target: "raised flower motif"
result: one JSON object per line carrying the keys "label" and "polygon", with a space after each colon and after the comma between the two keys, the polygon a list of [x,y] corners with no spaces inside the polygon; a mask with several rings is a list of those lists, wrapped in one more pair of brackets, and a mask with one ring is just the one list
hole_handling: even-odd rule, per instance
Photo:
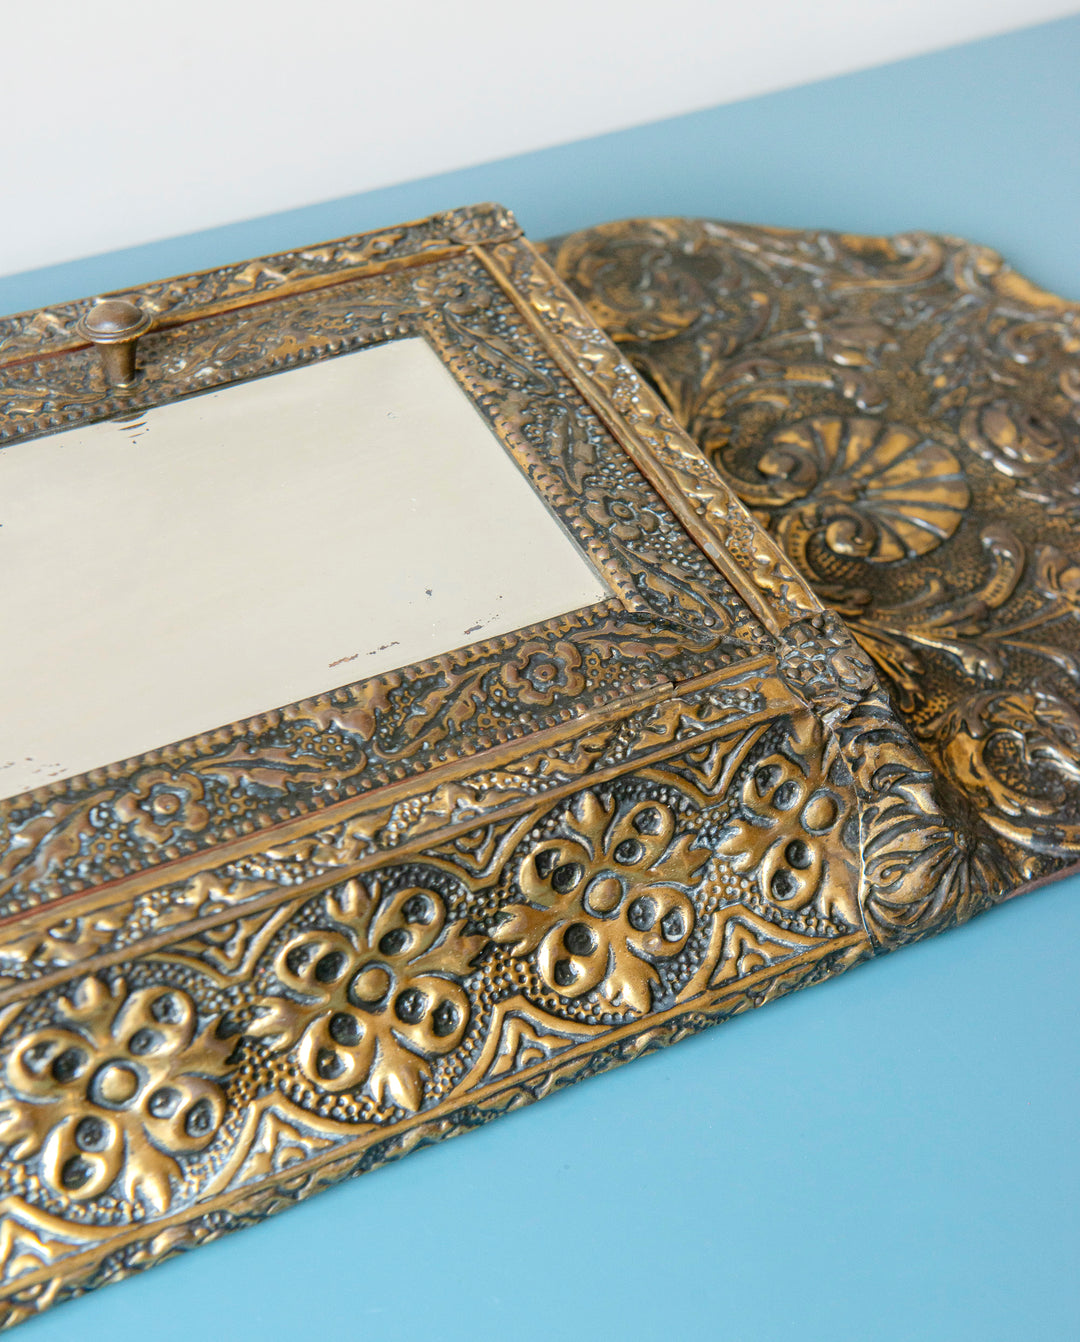
{"label": "raised flower motif", "polygon": [[0,1102],[0,1139],[17,1160],[37,1155],[41,1180],[56,1193],[79,1201],[99,1197],[118,1180],[125,1198],[142,1198],[158,1211],[168,1209],[172,1196],[172,1180],[181,1176],[177,1158],[201,1151],[213,1140],[224,1118],[227,1100],[219,1079],[227,1074],[232,1042],[218,1039],[212,1024],[200,1030],[196,1004],[186,992],[162,985],[129,991],[121,980],[108,987],[92,976],[79,984],[70,998],[61,1000],[58,1023],[38,1027],[14,1046],[2,1064],[6,1094]]}
{"label": "raised flower motif", "polygon": [[416,302],[449,312],[459,317],[466,317],[490,306],[491,299],[483,286],[463,280],[458,272],[452,268],[434,266],[430,267],[418,267],[412,280],[412,289]]}
{"label": "raised flower motif", "polygon": [[515,876],[526,903],[512,904],[493,936],[518,956],[533,954],[541,982],[563,998],[577,998],[597,990],[611,1007],[643,1013],[651,1006],[651,989],[660,983],[657,965],[683,951],[696,924],[691,894],[710,855],[692,847],[693,835],[676,834],[676,816],[667,804],[646,799],[626,808],[587,791],[578,800],[569,817],[571,834],[542,840],[522,858]]}
{"label": "raised flower motif", "polygon": [[572,697],[584,690],[585,680],[580,670],[582,663],[581,654],[574,644],[567,641],[558,641],[552,646],[539,640],[531,640],[522,645],[511,659],[504,664],[500,674],[505,685],[524,705],[550,706],[557,695]]}
{"label": "raised flower motif", "polygon": [[210,813],[204,802],[204,785],[197,777],[189,773],[174,774],[163,768],[144,770],[133,780],[130,790],[115,803],[116,815],[126,824],[131,824],[136,835],[145,841],[156,845],[170,842],[181,832],[199,833],[209,823]]}
{"label": "raised flower motif", "polygon": [[261,1000],[262,1013],[247,1032],[270,1040],[278,1049],[293,1049],[300,1072],[320,1089],[333,1092],[369,1090],[377,1103],[419,1109],[432,1061],[457,1049],[468,1029],[472,1009],[461,980],[486,939],[464,934],[464,922],[448,923],[444,898],[436,891],[415,885],[383,894],[376,885],[370,894],[355,880],[327,902],[337,926],[306,928],[288,939],[273,956],[272,972],[284,991],[267,993]]}
{"label": "raised flower motif", "polygon": [[612,535],[621,542],[632,542],[657,531],[660,524],[658,516],[627,492],[619,491],[590,500],[585,506],[585,512],[603,533]]}
{"label": "raised flower motif", "polygon": [[859,880],[858,833],[853,792],[832,737],[826,745],[820,721],[809,718],[795,721],[791,736],[782,746],[756,762],[743,781],[738,805],[717,847],[737,871],[755,874],[763,896],[786,914],[810,913],[845,929],[862,925],[857,896]]}

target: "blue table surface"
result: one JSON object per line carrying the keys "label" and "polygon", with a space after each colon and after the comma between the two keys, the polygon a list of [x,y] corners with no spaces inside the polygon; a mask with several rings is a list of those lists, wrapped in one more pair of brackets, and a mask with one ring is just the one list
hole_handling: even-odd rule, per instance
{"label": "blue table surface", "polygon": [[[319,1197],[269,1221],[25,1324],[27,1341],[209,1338],[436,1339],[667,1338],[759,1342],[781,1339],[976,1339],[980,1342],[1080,1338],[1080,1160],[1076,1026],[1080,999],[1080,879],[1072,878],[1014,901],[949,934],[782,1001]],[[679,214],[877,233],[924,227],[993,245],[1038,283],[1080,299],[1080,16],[806,87],[372,193],[0,280],[0,311],[37,306],[493,198],[511,206],[534,238],[627,215]]]}

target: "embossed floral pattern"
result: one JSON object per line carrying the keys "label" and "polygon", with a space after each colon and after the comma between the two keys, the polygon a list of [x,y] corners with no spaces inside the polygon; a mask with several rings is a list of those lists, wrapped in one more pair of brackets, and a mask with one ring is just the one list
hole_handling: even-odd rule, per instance
{"label": "embossed floral pattern", "polygon": [[69,998],[61,1000],[58,1023],[37,1028],[21,1039],[4,1061],[3,1077],[12,1097],[0,1103],[0,1140],[8,1144],[9,1155],[24,1159],[37,1153],[41,1180],[56,1193],[79,1201],[104,1195],[119,1177],[124,1196],[133,1201],[142,1198],[158,1211],[168,1208],[180,1170],[177,1159],[203,1150],[219,1130],[227,1105],[220,1079],[227,1074],[232,1043],[217,1038],[212,1023],[200,1031],[196,1004],[186,992],[161,985],[128,991],[123,981],[107,987],[94,977],[83,979]]}
{"label": "embossed floral pattern", "polygon": [[640,497],[635,497],[628,491],[614,492],[592,500],[586,504],[585,510],[590,519],[604,532],[623,542],[630,542],[652,534],[658,530],[660,523],[658,516],[651,509],[642,506]]}
{"label": "embossed floral pattern", "polygon": [[[433,844],[323,893],[286,888],[227,922],[185,915],[174,939],[138,967],[135,992],[90,979],[65,1003],[48,986],[32,1005],[5,1014],[0,1083],[10,1278],[42,1278],[82,1235],[111,1250],[137,1220],[171,1217],[148,1231],[163,1246],[185,1218],[215,1218],[221,1205],[320,1186],[324,1173],[371,1163],[493,1115],[536,1089],[585,1075],[617,1055],[601,1044],[670,1039],[758,1000],[778,972],[789,986],[830,973],[866,953],[866,940],[764,918],[749,881],[710,865],[730,786],[750,748],[787,719],[766,722],[740,674],[733,683],[650,709],[635,729],[651,742],[685,728],[693,712],[701,728],[736,716],[727,729],[626,777],[557,799],[529,799],[529,814],[511,813],[458,834],[472,801],[458,782],[443,783]],[[171,985],[208,973],[226,990],[235,1056],[206,1025],[199,1036],[193,997]],[[325,831],[271,849],[281,875],[329,856]],[[472,935],[458,911],[467,907],[488,935]],[[488,773],[485,787],[519,782]],[[797,836],[797,809],[783,822]],[[28,1037],[10,1043],[21,1022]],[[140,1201],[125,1207],[121,1189]]]}
{"label": "embossed floral pattern", "polygon": [[132,782],[131,790],[120,798],[115,805],[116,814],[125,823],[130,823],[137,837],[151,844],[166,844],[183,831],[198,833],[209,823],[210,811],[203,803],[204,789],[202,782],[190,773],[174,774],[164,769],[149,769],[138,775]]}
{"label": "embossed floral pattern", "polygon": [[717,847],[738,871],[755,873],[762,893],[770,903],[789,915],[809,912],[845,930],[861,924],[858,904],[858,828],[850,783],[832,740],[826,744],[819,719],[797,719],[786,743],[757,761],[748,772],[739,795],[739,805]]}
{"label": "embossed floral pattern", "polygon": [[575,645],[566,641],[558,641],[553,647],[536,639],[525,644],[501,667],[501,677],[507,688],[525,704],[550,706],[557,695],[571,697],[578,694],[584,689],[585,681],[580,669],[582,665],[581,655]]}
{"label": "embossed floral pattern", "polygon": [[[548,504],[587,548],[597,540],[584,508],[612,489],[620,495],[615,526],[629,527],[624,505],[636,500],[642,542],[613,536],[623,553],[602,560],[636,585],[635,611],[602,601],[490,641],[470,644],[437,657],[438,671],[420,663],[328,692],[244,722],[227,724],[141,762],[130,760],[83,780],[64,780],[49,787],[55,815],[16,813],[10,800],[0,801],[0,904],[6,912],[134,874],[227,838],[308,814],[348,795],[393,783],[437,754],[465,757],[525,728],[542,729],[564,719],[567,699],[607,700],[643,681],[694,675],[707,626],[718,644],[734,631],[755,648],[765,634],[729,581],[719,575],[682,528],[663,527],[664,545],[651,549],[657,496],[600,422],[579,412],[568,383],[543,354],[547,341],[510,305],[505,287],[474,259],[445,256],[443,227],[425,225],[167,283],[159,295],[162,310],[194,312],[233,295],[271,292],[289,275],[328,275],[337,265],[375,267],[348,284],[279,294],[281,304],[254,307],[241,328],[193,322],[181,346],[164,348],[140,378],[137,399],[143,409],[189,391],[220,385],[387,339],[387,333],[429,338]],[[593,374],[604,378],[613,350],[572,308],[529,249],[514,244],[496,259],[541,325],[602,361]],[[56,360],[47,389],[24,380],[10,395],[34,394],[37,410],[0,430],[46,432],[55,413],[89,423],[109,414],[95,366],[82,352]],[[611,392],[644,442],[707,470],[640,401],[641,387],[623,364]],[[581,651],[601,625],[606,646],[601,670],[587,676]],[[55,312],[32,340],[49,344],[83,309],[76,304],[54,331]],[[419,248],[414,264],[380,270],[379,259],[404,256],[410,236]],[[730,519],[742,555],[753,528],[739,509]],[[728,498],[710,471],[707,486],[715,503]],[[340,678],[365,673],[360,659],[339,670]],[[499,212],[482,211],[475,216],[484,229]],[[641,619],[643,606],[660,618],[651,626]],[[33,362],[8,368],[19,380]],[[488,236],[509,241],[515,229]]]}
{"label": "embossed floral pattern", "polygon": [[507,944],[515,955],[533,954],[542,983],[562,997],[573,998],[596,991],[613,1007],[642,1013],[650,1008],[652,987],[660,983],[656,965],[682,952],[693,930],[696,916],[690,895],[710,855],[692,847],[693,835],[676,834],[676,816],[670,807],[658,801],[640,801],[626,810],[588,791],[582,794],[569,818],[569,835],[542,840],[517,865],[517,882],[527,903],[511,905],[506,919],[495,929],[495,940]]}
{"label": "embossed floral pattern", "polygon": [[[736,227],[708,220],[643,220],[601,226],[560,240],[554,264],[668,402],[744,503],[783,545],[792,566],[840,616],[889,681],[901,714],[937,760],[962,748],[932,734],[948,726],[947,711],[987,686],[1026,696],[1034,688],[1075,706],[1080,676],[1080,569],[1076,542],[1080,513],[1080,383],[1076,306],[1037,288],[988,250],[957,239],[914,234],[883,238]],[[1016,879],[995,840],[984,850],[943,838],[938,861],[922,849],[900,875],[887,863],[888,882],[914,886],[918,869],[944,882],[946,871],[965,871],[971,882],[954,906],[967,912],[986,896],[986,881]],[[1060,793],[1061,773],[1045,759],[1028,767],[1019,738],[998,730],[974,737],[980,779],[990,756],[1001,776],[1059,807],[1061,827],[1079,822],[1080,793]],[[957,833],[972,838],[983,820],[1040,855],[1026,874],[1049,875],[1064,839],[985,810],[989,793],[972,774],[972,808],[957,818]],[[760,291],[768,319],[753,328],[727,299],[736,291]],[[944,926],[932,900],[916,916]],[[894,932],[916,911],[896,903]],[[678,293],[657,276],[680,278]],[[657,306],[676,312],[656,323]]]}
{"label": "embossed floral pattern", "polygon": [[448,923],[445,901],[437,891],[413,885],[384,895],[376,887],[370,895],[356,880],[327,902],[338,926],[306,929],[287,939],[274,956],[273,974],[289,995],[272,993],[261,1000],[262,1013],[249,1028],[249,1034],[270,1039],[278,1049],[295,1049],[296,1064],[306,1078],[321,1089],[333,1092],[368,1089],[378,1104],[394,1104],[412,1111],[420,1107],[432,1060],[451,1052],[463,1041],[472,1011],[461,980],[486,939],[465,934],[463,922]]}
{"label": "embossed floral pattern", "polygon": [[[682,685],[677,695],[658,706],[648,725],[635,726],[633,740],[645,739],[650,753],[643,757],[627,753],[627,722],[603,714],[585,721],[564,749],[544,755],[536,766],[508,758],[481,758],[488,772],[462,786],[451,768],[435,794],[420,797],[408,782],[409,760],[445,756],[429,747],[458,731],[467,712],[486,731],[507,720],[502,703],[514,698],[514,717],[521,717],[523,701],[500,691],[498,656],[511,652],[511,640],[491,640],[495,653],[485,664],[456,662],[451,657],[423,670],[423,678],[382,682],[386,692],[380,701],[358,698],[354,690],[286,711],[284,729],[234,736],[214,734],[213,761],[203,754],[174,750],[159,757],[172,768],[215,779],[205,798],[195,804],[222,805],[222,798],[243,787],[273,797],[273,805],[259,819],[289,825],[266,835],[265,843],[243,840],[244,854],[226,866],[187,864],[182,870],[192,874],[186,886],[174,868],[163,879],[176,883],[154,887],[148,878],[121,893],[128,902],[104,908],[98,896],[73,899],[56,912],[71,915],[70,926],[49,928],[49,970],[41,942],[28,943],[20,965],[26,972],[73,972],[72,949],[85,933],[98,936],[106,919],[115,924],[115,947],[140,958],[145,948],[131,943],[149,929],[151,936],[162,936],[170,924],[158,911],[164,906],[177,931],[167,950],[150,948],[167,969],[146,961],[138,971],[141,983],[207,967],[235,994],[235,1020],[246,1026],[257,996],[268,1016],[280,1000],[316,1015],[333,1004],[337,963],[326,956],[343,947],[357,972],[381,959],[402,976],[454,982],[470,995],[474,1016],[452,1053],[440,1056],[411,1045],[406,1032],[392,1025],[384,1032],[405,1054],[400,1075],[418,1059],[432,1070],[432,1085],[420,1078],[424,1109],[419,1118],[393,1130],[400,1113],[368,1123],[354,1095],[327,1093],[332,1088],[321,1079],[310,1088],[297,1082],[304,1074],[299,1054],[307,1047],[310,1074],[346,1065],[350,1027],[337,1022],[346,1044],[327,1032],[329,1059],[308,1046],[315,1041],[298,1029],[292,1044],[284,1036],[257,1035],[244,1043],[242,1077],[235,1082],[237,1120],[200,1160],[176,1159],[184,1174],[183,1197],[193,1199],[182,1215],[157,1228],[126,1252],[115,1252],[114,1246],[134,1239],[128,1209],[106,1206],[75,1209],[67,1223],[43,1210],[33,1181],[39,1177],[35,1152],[9,1160],[7,1175],[16,1191],[9,1195],[6,1186],[4,1227],[16,1226],[8,1235],[15,1274],[24,1260],[40,1255],[32,1283],[44,1282],[50,1269],[50,1243],[69,1258],[80,1234],[100,1234],[106,1249],[79,1249],[75,1273],[61,1263],[52,1281],[63,1283],[62,1294],[218,1232],[237,1206],[250,1218],[315,1189],[337,1172],[355,1170],[458,1129],[733,1010],[803,983],[816,981],[872,949],[891,947],[965,917],[1006,889],[1001,871],[994,865],[996,849],[981,857],[974,827],[943,823],[924,758],[906,744],[882,698],[875,694],[864,670],[844,645],[807,621],[797,630],[784,628],[780,645],[800,639],[795,655],[781,655],[779,680],[762,671],[756,726],[732,722],[731,730],[701,737]],[[972,357],[977,354],[986,308],[948,349],[939,340],[926,358],[938,359],[943,349],[958,372],[954,381],[934,385],[942,409],[920,404],[916,395],[893,394],[895,386],[900,394],[911,384],[894,384],[875,367],[883,349],[868,325],[834,325],[840,342],[832,347],[825,338],[835,319],[825,309],[811,334],[830,366],[801,364],[810,344],[800,318],[792,335],[782,307],[794,290],[801,309],[805,296],[798,286],[818,287],[824,308],[830,283],[826,247],[837,247],[835,240],[755,232],[752,259],[743,267],[749,281],[742,286],[752,299],[754,287],[775,291],[764,295],[776,320],[768,316],[769,348],[748,349],[722,386],[731,407],[742,397],[745,415],[731,409],[728,441],[768,443],[780,419],[805,423],[811,416],[867,416],[894,411],[933,437],[937,421],[945,421],[940,442],[952,448],[957,438],[957,422],[964,403],[958,392],[970,392]],[[781,870],[812,885],[814,868],[800,865],[806,855],[793,841],[808,842],[830,822],[842,847],[851,827],[850,807],[834,820],[820,793],[835,792],[846,802],[850,793],[841,773],[802,757],[806,753],[776,715],[794,711],[783,686],[809,698],[844,741],[863,796],[870,798],[863,811],[866,864],[861,895],[867,928],[838,938],[812,918],[791,923],[775,918],[778,906],[785,913],[818,908],[814,901],[787,909],[782,901],[802,898],[806,891],[788,895],[786,878],[774,880]],[[916,613],[901,612],[907,624],[916,616],[924,622],[925,677],[932,702],[942,703],[932,659],[970,635],[984,614],[973,614],[981,604],[989,612],[1015,599],[1009,621],[1035,621],[1042,614],[1032,609],[1032,583],[1040,555],[1020,548],[984,530],[980,516],[971,517],[954,545],[940,546],[937,566],[948,571],[941,587]],[[508,921],[500,930],[518,934],[510,950],[522,953],[510,964],[510,954],[501,948],[466,975],[443,964],[408,963],[408,951],[382,945],[385,930],[374,939],[371,922],[382,918],[383,899],[393,900],[403,879],[401,863],[425,861],[439,869],[434,889],[411,873],[409,896],[418,890],[447,907],[442,894],[452,881],[486,924],[506,898],[516,900]],[[999,780],[1024,792],[1026,769],[1043,802],[1058,784],[1069,803],[1046,817],[1036,837],[1058,843],[1051,830],[1072,806],[1073,782],[1050,762],[1055,748],[1066,765],[1075,756],[1067,716],[1042,703],[1030,711],[1045,738],[1040,740],[1029,727],[1025,736],[1020,713],[1012,714],[1016,732],[994,729],[979,738],[983,761]],[[637,839],[657,827],[650,808],[662,817],[670,813],[678,835],[691,814],[702,828],[701,852],[714,847],[714,834],[731,806],[732,832],[723,837],[732,842],[742,879],[729,880],[728,863],[708,868],[713,879],[703,880],[704,866],[683,883],[671,867],[673,851],[646,858],[631,882],[617,856],[623,838]],[[890,571],[887,560],[876,571],[835,532],[841,548],[834,549],[816,514],[808,511],[806,525],[793,526],[791,535],[809,541],[813,561],[839,586],[866,582],[866,589],[852,595],[852,604],[880,607],[880,595],[890,606],[907,601],[918,581],[918,565],[914,573]],[[345,775],[337,755],[317,759],[314,731],[351,735],[383,772],[346,780],[366,787],[391,782],[381,814],[352,808],[347,834],[341,806],[319,829],[314,814],[328,776],[337,784]],[[667,941],[656,950],[634,946],[621,937],[624,923],[637,933],[628,911],[642,895],[667,888],[691,899],[699,924],[682,949],[666,960]],[[51,791],[49,812],[34,815],[31,823],[52,826],[49,841],[70,866],[40,864],[16,895],[60,889],[60,877],[69,871],[87,884],[101,873],[90,870],[82,833],[63,809],[72,803],[71,792]],[[926,266],[909,267],[905,258],[915,253],[869,255],[861,268],[875,287],[872,303],[860,296],[862,317],[882,309],[886,321],[885,283],[901,288],[916,279],[923,287],[902,297],[910,324],[934,332],[933,295],[919,276],[926,276]],[[710,332],[705,308],[691,318],[685,341],[674,328],[680,317],[669,320],[661,311],[655,325],[671,334],[663,343],[669,352],[686,352],[684,387],[693,393],[719,350],[729,353],[739,345],[742,328]],[[762,569],[762,588],[782,600],[796,565],[784,569],[733,506],[717,535],[725,538],[729,555],[738,550],[744,572],[755,564]],[[544,844],[560,838],[580,845],[593,867],[584,873],[593,889],[569,922],[560,902],[566,895],[553,887],[558,854],[542,853],[532,876],[521,865]],[[589,939],[600,926],[609,977],[599,989],[574,997],[570,988],[536,992],[538,980],[570,977],[580,966],[588,967]],[[620,382],[599,340],[593,350],[581,343],[576,357],[583,366],[592,359],[614,404],[643,419],[649,402],[628,379]],[[660,979],[660,994],[654,977],[645,984],[644,998],[655,1010],[655,1017],[637,1017],[631,1029],[625,1025],[626,1011],[614,1020],[600,1004],[601,990],[623,1007],[617,974],[635,975],[650,970]],[[371,898],[330,901],[315,894],[329,881],[353,876],[358,861],[388,861],[381,892],[364,876]],[[1078,628],[1067,616],[1068,598],[1076,588],[1071,563],[1049,563],[1045,575],[1048,618],[1066,635]],[[272,972],[282,946],[295,947],[298,938],[322,935],[329,939],[319,953],[296,958],[291,968],[300,986],[290,987]],[[689,453],[675,478],[703,507],[723,512],[724,495],[701,474],[695,475]],[[567,671],[590,669],[590,691],[597,685],[590,659],[598,659],[600,642],[580,633],[581,624],[554,623],[543,636],[568,640],[582,650],[582,666]],[[9,1042],[18,1029],[33,1031],[56,1010],[56,990],[47,986],[32,1008],[20,1016],[4,1016]],[[585,801],[554,800],[544,789],[592,786],[601,815],[590,839],[580,832],[587,817]],[[107,797],[95,801],[91,827],[96,831],[116,797],[129,787],[118,771],[101,774]],[[304,329],[294,306],[293,338],[301,358],[307,358],[326,332]],[[986,478],[1020,496],[1000,472],[964,455],[972,481]],[[618,909],[610,919],[602,906],[613,887],[601,884],[611,874],[621,892],[626,919]],[[1022,534],[1069,548],[1063,527],[1027,529]],[[1010,671],[1031,689],[1031,676],[1051,676],[1052,669],[1032,671],[1030,661],[1018,657]],[[676,460],[662,428],[647,443],[670,468]],[[535,404],[525,365],[505,384]],[[952,268],[968,285],[979,284],[978,267],[959,257]],[[443,839],[472,824],[467,858]],[[711,272],[699,288],[711,306],[725,299]],[[235,923],[225,924],[223,911],[206,920],[195,917],[202,910],[224,910],[231,899],[237,906]],[[559,295],[540,291],[545,311],[563,321]],[[641,770],[631,788],[621,781],[601,782],[611,771]],[[349,332],[358,319],[341,309],[334,316],[334,332]],[[635,807],[644,807],[640,827],[622,835],[618,830]],[[783,506],[794,513],[817,506],[814,491]],[[757,877],[765,875],[773,907],[762,916]],[[777,605],[780,616],[815,614],[812,604]],[[368,1014],[385,1027],[387,1008],[397,1001],[399,989]],[[31,852],[41,830],[23,830],[16,836],[23,853]],[[993,571],[984,584],[979,535],[993,558]],[[986,706],[985,726],[1007,717],[1005,705]],[[427,955],[451,947],[450,930],[438,933]],[[377,304],[379,322],[392,323],[401,309]],[[565,440],[565,456],[584,463],[579,441]],[[962,664],[968,677],[986,674],[988,661]],[[544,925],[513,928],[526,909]],[[677,666],[674,681],[694,673],[693,657]],[[32,1297],[22,1281],[9,1294],[23,1304]],[[969,288],[956,308],[979,313]],[[616,515],[608,534],[622,544],[622,536],[614,530],[631,522]],[[620,301],[634,303],[634,283],[622,283]],[[364,1015],[347,994],[340,1014]],[[217,1159],[242,1162],[243,1177],[228,1171]],[[774,978],[770,966],[780,958],[795,962]],[[1005,376],[993,384],[994,392],[1021,385]],[[680,376],[654,378],[659,387],[679,386]],[[385,1100],[388,1090],[366,1080],[362,1085]],[[667,598],[653,599],[653,614],[665,614]],[[1076,381],[1063,374],[1059,383],[1067,396]],[[438,723],[436,735],[424,731],[425,714]],[[376,1033],[372,1057],[382,1058],[382,1035]],[[676,741],[693,727],[694,739],[676,750]],[[576,505],[583,511],[596,495],[582,493]],[[692,263],[688,246],[672,269]],[[337,1143],[339,1148],[328,1163],[319,1153]],[[1,1067],[15,1050],[11,1041],[0,1054]],[[35,1204],[20,1203],[23,1190],[30,1187]],[[968,740],[957,739],[957,754],[971,748]],[[494,820],[492,798],[506,808]],[[948,601],[959,614],[946,616],[941,607]],[[512,1084],[500,1090],[493,1080],[508,1077]],[[734,901],[708,913],[720,897]],[[137,778],[148,765],[129,765]],[[711,342],[702,357],[698,340]],[[749,756],[755,762],[748,772],[742,772]],[[721,452],[719,435],[708,440]],[[853,302],[849,311],[858,316],[860,303]],[[730,913],[724,936],[718,928]],[[983,730],[973,717],[965,725]],[[354,981],[347,973],[342,981],[348,987]],[[250,894],[255,904],[240,907]],[[559,884],[573,886],[564,873]]]}
{"label": "embossed floral pattern", "polygon": [[491,305],[491,298],[489,293],[463,281],[456,266],[442,268],[420,269],[413,280],[414,292],[421,303],[449,312],[458,317],[467,317]]}

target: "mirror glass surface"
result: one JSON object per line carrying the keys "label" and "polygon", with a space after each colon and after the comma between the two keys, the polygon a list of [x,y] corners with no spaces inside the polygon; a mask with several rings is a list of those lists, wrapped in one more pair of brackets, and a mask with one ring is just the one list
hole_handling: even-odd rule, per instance
{"label": "mirror glass surface", "polygon": [[610,592],[426,341],[413,337],[186,399],[123,421],[103,422],[0,448],[0,796],[7,796],[601,600]]}

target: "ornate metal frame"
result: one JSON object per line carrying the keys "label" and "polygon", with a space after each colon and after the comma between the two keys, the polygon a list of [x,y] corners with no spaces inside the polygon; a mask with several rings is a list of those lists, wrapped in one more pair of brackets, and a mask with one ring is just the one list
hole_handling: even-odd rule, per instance
{"label": "ornate metal frame", "polygon": [[647,219],[602,225],[553,244],[554,264],[643,374],[653,382],[719,473],[783,548],[799,574],[839,614],[889,686],[897,711],[924,748],[959,824],[996,840],[993,880],[1006,890],[1060,874],[1080,857],[1080,567],[1076,528],[1080,508],[1080,307],[1034,286],[987,248],[956,238],[916,233],[887,238],[730,225],[700,220]]}
{"label": "ornate metal frame", "polygon": [[85,302],[0,323],[0,436],[38,435],[393,338],[423,334],[608,581],[611,600],[0,802],[0,1259],[6,1324],[280,1209],[310,1193],[971,915],[1007,891],[996,836],[953,821],[941,808],[932,771],[861,650],[503,210],[486,206],[149,287],[136,295],[155,323],[141,345],[142,377],[127,390],[109,389],[76,325]]}

